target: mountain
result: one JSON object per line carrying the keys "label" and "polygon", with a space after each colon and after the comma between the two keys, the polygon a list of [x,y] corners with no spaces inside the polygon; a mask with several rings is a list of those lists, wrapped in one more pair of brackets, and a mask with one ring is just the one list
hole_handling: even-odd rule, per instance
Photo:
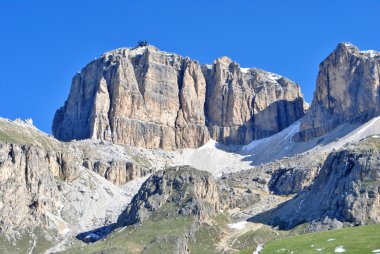
{"label": "mountain", "polygon": [[89,64],[74,76],[69,96],[64,106],[56,112],[52,128],[53,134],[57,139],[65,141],[90,138],[104,140],[119,144],[124,144],[147,148],[157,148],[169,150],[180,148],[194,148],[202,146],[211,138],[226,144],[247,144],[253,139],[261,138],[277,133],[304,115],[307,105],[297,84],[284,77],[258,69],[240,68],[239,64],[226,57],[217,58],[212,65],[200,65],[197,61],[174,54],[161,51],[152,46],[118,49],[108,52]]}
{"label": "mountain", "polygon": [[[258,253],[264,244],[264,252],[268,241],[306,233],[369,224],[379,224],[379,207],[380,119],[377,101],[380,71],[378,64],[380,54],[374,51],[359,51],[353,44],[342,43],[321,63],[314,100],[309,110],[303,99],[298,85],[281,76],[255,68],[245,69],[226,57],[219,58],[211,65],[201,65],[197,62],[172,53],[163,52],[152,46],[119,49],[108,52],[88,65],[74,77],[69,97],[64,106],[56,112],[53,126],[54,137],[38,130],[30,121],[0,119],[0,253],[237,253]],[[375,243],[371,248],[380,249]]]}
{"label": "mountain", "polygon": [[379,94],[380,80],[380,53],[372,50],[365,51],[361,51],[355,46],[349,43],[340,43],[334,51],[320,64],[317,82],[317,86],[311,108],[301,122],[301,129],[297,139],[305,141],[324,134],[330,131],[339,125],[346,122],[365,122],[372,118],[380,114],[380,98]]}

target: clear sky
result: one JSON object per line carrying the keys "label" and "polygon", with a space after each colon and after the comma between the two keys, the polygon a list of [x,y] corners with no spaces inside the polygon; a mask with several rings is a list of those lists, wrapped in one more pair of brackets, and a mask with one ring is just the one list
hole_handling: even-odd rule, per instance
{"label": "clear sky", "polygon": [[229,0],[191,0],[187,1],[171,0],[108,0],[39,0],[0,0],[0,49],[1,53],[0,72],[0,116],[12,119],[19,118],[32,118],[36,126],[46,132],[50,133],[52,120],[56,109],[63,105],[68,95],[73,75],[89,62],[104,52],[114,48],[135,46],[138,40],[146,40],[160,49],[190,57],[202,63],[211,63],[215,58],[226,55],[239,63],[243,67],[257,67],[283,75],[300,84],[307,101],[311,102],[314,90],[319,63],[335,48],[338,42],[348,41],[353,43],[363,50],[370,49],[380,50],[380,1],[376,0],[286,0]]}

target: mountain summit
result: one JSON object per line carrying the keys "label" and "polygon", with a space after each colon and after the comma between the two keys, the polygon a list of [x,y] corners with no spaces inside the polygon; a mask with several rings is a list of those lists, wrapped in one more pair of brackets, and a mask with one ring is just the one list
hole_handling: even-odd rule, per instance
{"label": "mountain summit", "polygon": [[197,61],[171,53],[167,53],[149,45],[135,48],[124,48],[113,50],[104,54],[98,59],[89,64],[74,76],[70,93],[65,105],[56,112],[52,130],[55,137],[64,141],[90,138],[104,140],[119,144],[124,144],[147,148],[160,148],[168,150],[179,148],[199,147],[206,143],[210,138],[226,144],[246,144],[253,140],[269,136],[282,130],[304,115],[307,105],[297,84],[284,77],[258,69],[240,68],[239,64],[226,57],[217,58],[212,65],[201,65]]}
{"label": "mountain summit", "polygon": [[366,121],[380,114],[380,53],[373,50],[361,51],[351,43],[343,42],[345,43],[339,43],[335,50],[320,64],[315,94],[311,107],[311,109],[301,121],[301,130],[299,138],[304,141],[324,134],[332,130],[340,124],[347,122],[361,122]]}

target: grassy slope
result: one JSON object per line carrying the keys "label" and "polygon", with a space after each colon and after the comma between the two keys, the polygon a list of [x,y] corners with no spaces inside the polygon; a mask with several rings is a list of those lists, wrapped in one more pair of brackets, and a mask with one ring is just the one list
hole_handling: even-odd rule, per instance
{"label": "grassy slope", "polygon": [[[119,230],[113,233],[106,238],[98,242],[91,244],[82,243],[78,241],[76,244],[62,253],[101,253],[101,252],[114,254],[119,253],[172,253],[177,243],[177,238],[183,236],[195,222],[195,218],[192,216],[172,215],[176,207],[172,203],[168,203],[152,214],[151,218],[143,222],[139,227],[127,227]],[[221,233],[227,226],[228,220],[225,215],[219,214],[212,218],[212,224],[203,223],[195,233],[195,241],[189,241],[188,246],[192,253],[219,253],[216,242],[220,240]]]}
{"label": "grassy slope", "polygon": [[23,232],[17,239],[9,241],[4,235],[0,234],[0,253],[5,253],[20,254],[29,253],[33,246],[35,240],[35,246],[33,249],[33,253],[43,253],[52,246],[51,242],[47,240],[44,234],[46,234],[39,229],[35,229],[33,233],[35,237],[34,237],[28,232]]}
{"label": "grassy slope", "polygon": [[28,125],[14,122],[8,120],[0,117],[0,142],[6,142],[15,144],[20,145],[35,145],[47,148],[59,148],[60,142],[39,130]]}
{"label": "grassy slope", "polygon": [[183,236],[194,222],[194,218],[191,216],[167,216],[167,214],[173,212],[175,208],[172,204],[168,203],[152,214],[151,218],[143,222],[139,227],[130,226],[116,231],[104,239],[92,244],[86,244],[79,242],[72,247],[62,253],[98,253],[103,251],[105,253],[141,253],[144,249],[150,253],[171,253],[176,244],[177,236]]}
{"label": "grassy slope", "polygon": [[278,239],[282,239],[282,238],[300,235],[304,232],[304,226],[302,225],[298,226],[295,228],[289,231],[276,230],[269,226],[263,225],[262,227],[256,230],[252,230],[240,235],[235,239],[233,239],[232,248],[240,250],[237,254],[249,254],[253,253],[258,245],[264,243]]}
{"label": "grassy slope", "polygon": [[175,236],[180,236],[184,234],[186,229],[192,224],[193,220],[191,217],[180,216],[175,218],[161,219],[158,221],[147,220],[139,227],[128,227],[115,232],[105,239],[92,244],[88,244],[80,243],[73,247],[63,252],[64,253],[98,253],[102,251],[106,253],[141,253],[145,247],[149,247],[150,253],[161,253],[170,252],[174,246],[175,240]]}
{"label": "grassy slope", "polygon": [[189,241],[188,245],[191,253],[207,253],[209,254],[220,253],[217,247],[217,244],[221,239],[223,232],[227,227],[229,220],[225,214],[218,214],[212,218],[212,222],[208,223],[203,223],[195,233],[193,241]]}
{"label": "grassy slope", "polygon": [[[334,253],[336,247],[343,246],[347,254],[352,253],[358,254],[363,253],[372,253],[373,250],[380,249],[380,225],[369,225],[367,226],[346,228],[339,230],[334,230],[325,232],[306,234],[294,237],[272,241],[265,244],[264,249],[261,253],[263,254],[278,253],[293,253],[295,254],[300,253],[304,254],[313,253]],[[326,241],[329,239],[336,239],[332,241]],[[323,249],[318,252],[317,249]]]}

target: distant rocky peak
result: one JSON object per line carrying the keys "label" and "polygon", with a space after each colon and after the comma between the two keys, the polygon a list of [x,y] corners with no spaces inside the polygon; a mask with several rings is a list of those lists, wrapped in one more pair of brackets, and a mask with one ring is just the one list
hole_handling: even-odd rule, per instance
{"label": "distant rocky peak", "polygon": [[335,50],[333,51],[346,51],[355,52],[359,52],[359,51],[358,47],[357,47],[351,43],[349,42],[341,42],[340,44],[339,42]]}
{"label": "distant rocky peak", "polygon": [[221,64],[227,67],[232,63],[235,63],[236,64],[233,60],[226,56],[224,56],[217,58],[214,62],[214,64]]}
{"label": "distant rocky peak", "polygon": [[331,55],[341,56],[341,57],[345,55],[354,55],[359,58],[364,59],[372,58],[376,58],[380,56],[380,52],[373,50],[360,50],[359,48],[352,44],[348,42],[341,42],[343,43],[339,43],[334,51],[333,51]]}
{"label": "distant rocky peak", "polygon": [[315,93],[311,109],[301,122],[301,131],[296,139],[303,140],[308,140],[324,134],[328,132],[340,124],[347,122],[358,121],[362,122],[380,114],[380,99],[379,95],[380,85],[380,53],[372,50],[366,51],[361,51],[355,46],[349,43],[339,43],[336,49],[320,64]]}

